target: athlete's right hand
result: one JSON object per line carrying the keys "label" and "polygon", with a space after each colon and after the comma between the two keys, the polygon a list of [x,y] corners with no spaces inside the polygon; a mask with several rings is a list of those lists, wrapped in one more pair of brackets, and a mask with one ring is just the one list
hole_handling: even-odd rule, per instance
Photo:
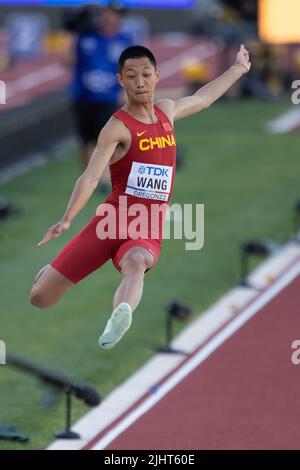
{"label": "athlete's right hand", "polygon": [[70,222],[69,222],[62,220],[57,223],[49,228],[42,240],[38,243],[37,247],[42,247],[52,239],[58,237],[70,227]]}

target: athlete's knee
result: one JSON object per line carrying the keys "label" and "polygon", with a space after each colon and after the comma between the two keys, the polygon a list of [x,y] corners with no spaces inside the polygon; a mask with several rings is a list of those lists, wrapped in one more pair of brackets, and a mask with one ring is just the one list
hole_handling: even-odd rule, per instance
{"label": "athlete's knee", "polygon": [[144,273],[147,268],[147,264],[146,259],[144,254],[140,252],[132,252],[134,253],[130,253],[121,260],[120,265],[122,274],[126,275],[143,276]]}
{"label": "athlete's knee", "polygon": [[70,288],[74,284],[66,278],[66,277],[59,273],[53,268],[48,266],[46,272],[32,287],[29,299],[32,305],[42,309],[48,308],[56,304]]}
{"label": "athlete's knee", "polygon": [[51,299],[40,289],[35,287],[33,287],[30,293],[30,295],[29,299],[31,304],[36,307],[41,309],[45,309],[50,307],[54,305],[56,302]]}

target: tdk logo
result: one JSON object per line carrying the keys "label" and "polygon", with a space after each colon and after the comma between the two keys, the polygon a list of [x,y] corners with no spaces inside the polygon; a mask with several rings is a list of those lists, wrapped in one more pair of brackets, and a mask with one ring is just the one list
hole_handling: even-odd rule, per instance
{"label": "tdk logo", "polygon": [[138,169],[138,173],[141,174],[145,174],[146,172],[146,167],[144,166],[142,166]]}
{"label": "tdk logo", "polygon": [[160,168],[149,166],[148,167],[148,175],[154,176],[167,177],[168,177],[168,168]]}

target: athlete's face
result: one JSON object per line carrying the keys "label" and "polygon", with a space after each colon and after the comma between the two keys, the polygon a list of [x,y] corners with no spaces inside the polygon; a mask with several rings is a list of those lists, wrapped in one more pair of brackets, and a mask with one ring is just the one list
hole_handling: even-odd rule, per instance
{"label": "athlete's face", "polygon": [[122,72],[118,77],[119,82],[124,89],[129,99],[142,103],[146,103],[152,100],[156,84],[159,78],[159,73],[147,57],[142,58],[128,59],[125,62]]}

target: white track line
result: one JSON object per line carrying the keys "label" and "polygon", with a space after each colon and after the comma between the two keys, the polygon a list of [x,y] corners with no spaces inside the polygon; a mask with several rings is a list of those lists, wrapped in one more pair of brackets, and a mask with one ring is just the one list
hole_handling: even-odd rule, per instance
{"label": "white track line", "polygon": [[[157,384],[162,382],[166,376],[172,373],[184,361],[181,355],[156,354],[145,364],[108,395],[99,406],[87,412],[71,428],[81,435],[81,439],[71,441],[62,439],[56,440],[48,446],[48,450],[80,450],[93,441],[100,432],[104,434],[108,427],[119,419]],[[193,354],[219,331],[230,321],[242,312],[245,307],[259,295],[255,289],[244,288],[236,286],[191,322],[172,342],[172,347]],[[291,242],[284,246],[279,252],[271,256],[257,267],[249,277],[249,281],[258,288],[263,289],[269,288],[271,283],[293,265],[300,256],[300,243]]]}
{"label": "white track line", "polygon": [[292,131],[300,127],[300,108],[294,107],[285,112],[265,125],[266,128],[270,133],[275,134],[287,133]]}
{"label": "white track line", "polygon": [[251,305],[247,308],[239,316],[234,319],[221,331],[214,337],[197,353],[168,379],[158,390],[156,394],[149,397],[140,405],[127,416],[102,438],[99,441],[92,449],[95,450],[100,450],[104,449],[121,434],[150,409],[181,381],[209,356],[229,338],[272,299],[300,274],[300,261],[291,270],[286,273],[276,282]]}
{"label": "white track line", "polygon": [[39,69],[26,74],[19,78],[12,81],[7,82],[7,101],[20,93],[23,93],[37,86],[57,79],[67,74],[66,70],[63,66],[58,63],[54,63],[40,68]]}

